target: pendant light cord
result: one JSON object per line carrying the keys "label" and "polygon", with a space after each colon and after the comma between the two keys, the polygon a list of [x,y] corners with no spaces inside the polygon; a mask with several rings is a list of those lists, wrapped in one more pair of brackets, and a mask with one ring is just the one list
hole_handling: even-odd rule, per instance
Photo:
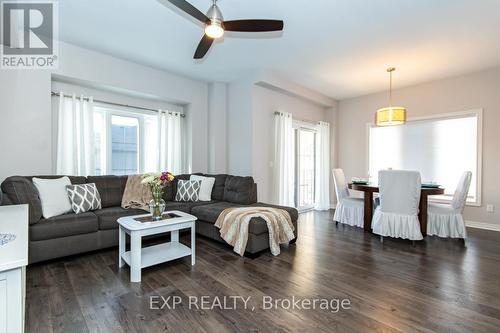
{"label": "pendant light cord", "polygon": [[393,67],[391,67],[387,69],[387,73],[388,71],[390,76],[389,98],[389,105],[391,108],[392,104],[392,72],[396,69]]}
{"label": "pendant light cord", "polygon": [[390,73],[390,82],[389,97],[389,106],[392,106],[392,70]]}

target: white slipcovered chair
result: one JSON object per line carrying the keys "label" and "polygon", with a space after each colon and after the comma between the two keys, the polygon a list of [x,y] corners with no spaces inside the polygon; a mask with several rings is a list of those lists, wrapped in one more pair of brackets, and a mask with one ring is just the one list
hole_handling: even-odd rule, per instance
{"label": "white slipcovered chair", "polygon": [[337,223],[347,224],[351,226],[362,227],[364,226],[364,202],[362,198],[355,198],[350,196],[348,187],[343,170],[341,169],[333,169],[332,171],[337,199],[337,204],[333,220]]}
{"label": "white slipcovered chair", "polygon": [[380,204],[376,209],[372,221],[372,228],[374,233],[380,235],[383,242],[383,237],[387,237],[408,239],[414,241],[423,239],[420,227],[418,216],[421,187],[421,180],[420,173],[415,171],[391,170],[383,170],[379,172],[379,182]]}
{"label": "white slipcovered chair", "polygon": [[444,204],[430,203],[428,206],[428,214],[427,235],[435,235],[440,237],[461,238],[466,239],[466,232],[465,223],[463,217],[463,213],[472,177],[472,172],[468,171],[463,173],[454,194],[451,204]]}

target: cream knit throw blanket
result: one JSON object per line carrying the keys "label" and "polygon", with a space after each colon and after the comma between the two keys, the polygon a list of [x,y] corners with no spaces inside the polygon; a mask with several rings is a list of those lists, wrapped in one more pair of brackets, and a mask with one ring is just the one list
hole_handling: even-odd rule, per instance
{"label": "cream knit throw blanket", "polygon": [[149,211],[149,202],[153,199],[151,191],[147,185],[142,184],[142,175],[130,175],[127,180],[125,189],[121,204],[122,208],[129,209],[141,209]]}
{"label": "cream knit throw blanket", "polygon": [[229,208],[222,211],[215,224],[220,230],[220,235],[226,242],[232,246],[235,252],[242,256],[244,255],[248,239],[249,221],[255,217],[259,217],[266,221],[269,233],[269,244],[271,252],[275,256],[280,254],[280,244],[286,244],[295,238],[294,233],[294,227],[292,223],[290,215],[287,211],[280,209],[268,207],[243,207],[241,208]]}

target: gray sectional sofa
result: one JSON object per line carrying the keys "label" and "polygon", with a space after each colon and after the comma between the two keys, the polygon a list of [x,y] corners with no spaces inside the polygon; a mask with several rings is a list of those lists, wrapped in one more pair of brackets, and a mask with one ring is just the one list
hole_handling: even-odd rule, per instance
{"label": "gray sectional sofa", "polygon": [[[77,215],[72,213],[46,219],[42,217],[41,205],[37,190],[32,182],[32,177],[15,176],[7,178],[1,185],[0,205],[19,204],[29,204],[29,262],[33,263],[66,256],[117,246],[118,242],[118,225],[116,220],[120,217],[146,213],[141,210],[121,208],[121,203],[128,176],[115,176],[69,177],[73,184],[95,183],[99,191],[102,202],[102,209]],[[167,210],[179,210],[197,216],[196,229],[197,233],[217,241],[225,243],[219,235],[219,231],[214,225],[217,218],[223,210],[230,207],[253,206],[268,206],[282,208],[289,212],[297,233],[297,225],[298,213],[295,208],[275,206],[257,202],[257,187],[252,177],[243,177],[227,175],[208,175],[197,173],[197,175],[204,175],[216,178],[212,193],[212,201],[206,202],[174,202],[178,179],[189,179],[190,174],[178,175],[172,184],[166,188],[164,199],[167,203]],[[254,256],[269,248],[267,226],[264,220],[255,218],[250,221],[247,255]],[[57,178],[62,176],[35,176],[39,178]]]}

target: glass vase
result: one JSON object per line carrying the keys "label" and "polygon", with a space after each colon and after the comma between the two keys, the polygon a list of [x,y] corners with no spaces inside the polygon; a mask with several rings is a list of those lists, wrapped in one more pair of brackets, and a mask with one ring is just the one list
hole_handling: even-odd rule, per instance
{"label": "glass vase", "polygon": [[166,203],[165,202],[162,198],[163,191],[152,191],[153,197],[149,204],[150,210],[153,220],[158,221],[162,219],[162,215],[164,212],[166,207]]}

